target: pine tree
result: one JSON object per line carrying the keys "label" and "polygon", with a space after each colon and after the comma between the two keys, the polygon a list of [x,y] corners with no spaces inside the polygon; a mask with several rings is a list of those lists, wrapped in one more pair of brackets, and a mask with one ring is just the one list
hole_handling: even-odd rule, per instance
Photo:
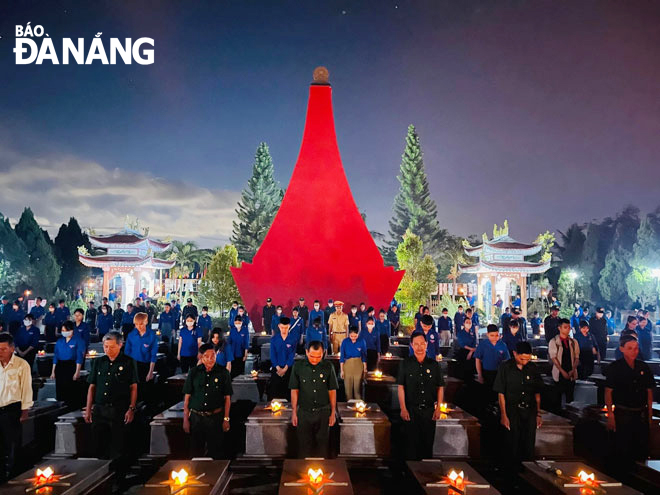
{"label": "pine tree", "polygon": [[62,224],[54,241],[54,251],[62,270],[57,284],[60,289],[66,292],[72,293],[90,273],[90,269],[80,263],[78,253],[78,247],[83,246],[89,251],[91,251],[91,244],[87,235],[83,233],[76,219],[71,217],[68,224]]}
{"label": "pine tree", "polygon": [[61,269],[53,252],[53,250],[44,237],[41,229],[35,219],[33,213],[30,208],[25,208],[15,228],[16,235],[24,242],[30,262],[30,285],[35,295],[49,296],[53,294],[60,276]]}
{"label": "pine tree", "polygon": [[628,260],[631,255],[622,248],[611,249],[605,259],[605,264],[600,273],[600,278],[598,282],[598,286],[604,299],[615,308],[620,308],[629,307],[631,303],[627,292],[626,277],[631,270]]}
{"label": "pine tree", "polygon": [[274,178],[274,168],[268,147],[263,141],[257,148],[251,177],[246,188],[242,191],[240,200],[236,212],[238,216],[238,222],[233,222],[233,231],[231,240],[238,252],[239,260],[251,262],[267,233],[278,210],[284,195],[284,192]]}
{"label": "pine tree", "polygon": [[384,254],[387,264],[396,265],[395,251],[407,229],[421,238],[424,248],[424,252],[431,255],[437,263],[441,255],[441,245],[446,236],[446,231],[441,229],[437,217],[437,206],[435,202],[430,196],[430,190],[424,166],[419,137],[414,126],[410,125],[407,132],[405,149],[402,158],[398,179],[400,183],[400,189],[394,201],[392,218],[389,223],[389,237]]}
{"label": "pine tree", "polygon": [[22,240],[17,235],[7,219],[0,213],[0,292],[5,293],[15,293],[20,292],[27,287],[26,283],[30,275],[29,258],[26,247]]}

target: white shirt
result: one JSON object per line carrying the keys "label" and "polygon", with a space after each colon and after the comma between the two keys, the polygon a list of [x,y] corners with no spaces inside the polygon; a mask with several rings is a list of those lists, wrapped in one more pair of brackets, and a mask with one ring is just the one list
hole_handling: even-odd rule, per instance
{"label": "white shirt", "polygon": [[5,367],[0,364],[0,408],[16,402],[21,403],[21,409],[25,410],[33,407],[32,380],[30,366],[25,360],[13,354]]}

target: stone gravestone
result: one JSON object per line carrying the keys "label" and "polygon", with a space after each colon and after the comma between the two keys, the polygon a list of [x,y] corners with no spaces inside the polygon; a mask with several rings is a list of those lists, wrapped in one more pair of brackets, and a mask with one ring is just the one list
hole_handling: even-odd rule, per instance
{"label": "stone gravestone", "polygon": [[291,423],[292,412],[290,404],[284,400],[280,400],[281,409],[273,410],[272,403],[263,403],[257,404],[250,414],[245,425],[246,431],[246,437],[245,458],[276,458],[291,457],[295,450],[295,430]]}
{"label": "stone gravestone", "polygon": [[384,458],[390,455],[390,436],[391,424],[387,417],[375,403],[366,404],[367,408],[362,412],[356,409],[357,400],[337,404],[340,421],[340,457]]}

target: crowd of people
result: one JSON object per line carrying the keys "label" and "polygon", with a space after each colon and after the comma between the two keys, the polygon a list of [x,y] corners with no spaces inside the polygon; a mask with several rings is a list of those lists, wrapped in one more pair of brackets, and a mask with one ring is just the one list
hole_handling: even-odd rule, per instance
{"label": "crowd of people", "polygon": [[[31,389],[28,384],[42,332],[46,341],[55,342],[51,378],[55,379],[57,400],[76,405],[74,382],[79,379],[92,337],[103,342],[104,355],[92,362],[83,419],[92,424],[100,458],[118,458],[126,444],[122,431],[133,421],[138,401],[145,399],[153,374],[160,342],[168,342],[182,372],[188,374],[184,387],[184,430],[191,435],[192,455],[219,456],[223,433],[230,429],[232,378],[245,373],[252,323],[246,309],[234,300],[225,329],[215,326],[206,306],[199,312],[190,297],[182,307],[177,299],[167,303],[159,315],[150,300],[139,298],[124,309],[104,298],[98,312],[93,301],[71,313],[63,300],[45,307],[40,297],[28,313],[23,299],[10,302],[3,296],[0,314],[4,332],[0,333],[0,427],[3,467],[2,476],[8,477],[13,464],[16,426],[32,404]],[[444,378],[439,364],[442,348],[451,348],[465,382],[475,380],[485,386],[499,407],[500,423],[508,434],[510,459],[517,461],[533,458],[535,431],[541,425],[540,402],[541,376],[532,358],[531,339],[540,339],[543,326],[554,383],[568,402],[572,401],[576,379],[590,376],[595,362],[605,358],[609,325],[603,307],[589,317],[587,311],[576,308],[576,321],[559,317],[559,306],[553,306],[542,324],[536,312],[530,320],[531,332],[519,307],[505,308],[498,325],[490,324],[480,333],[480,319],[474,308],[459,306],[452,318],[444,307],[436,321],[428,307],[421,305],[415,315],[408,356],[401,364],[397,378],[400,413],[406,435],[406,459],[418,459],[432,455],[434,425],[443,396]],[[329,299],[323,308],[317,299],[309,309],[302,297],[289,316],[268,297],[259,317],[264,334],[270,336],[270,378],[267,390],[268,399],[290,399],[302,455],[326,456],[328,445],[328,428],[334,424],[338,381],[333,365],[323,358],[329,354],[338,355],[346,400],[363,399],[367,373],[378,368],[379,360],[388,353],[391,337],[401,335],[400,307],[394,300],[390,307],[377,310],[361,302],[345,314],[343,301]],[[608,426],[616,432],[621,449],[633,458],[639,453],[643,435],[648,429],[654,379],[647,365],[636,357],[648,357],[653,337],[647,313],[630,316],[620,336],[616,365],[607,368],[606,405],[611,411]],[[295,360],[296,354],[305,354],[306,360]],[[7,369],[17,368],[10,379]]]}

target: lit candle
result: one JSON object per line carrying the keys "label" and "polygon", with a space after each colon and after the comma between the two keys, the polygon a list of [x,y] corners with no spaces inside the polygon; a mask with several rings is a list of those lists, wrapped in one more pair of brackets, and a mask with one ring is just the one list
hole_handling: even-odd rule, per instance
{"label": "lit candle", "polygon": [[441,412],[446,413],[448,412],[448,404],[446,403],[440,403],[440,404],[439,408]]}
{"label": "lit candle", "polygon": [[282,408],[282,404],[278,401],[274,400],[272,401],[271,402],[271,409],[273,412],[277,412],[278,411]]}
{"label": "lit candle", "polygon": [[93,357],[97,355],[97,351],[93,349],[88,351],[89,356]]}
{"label": "lit candle", "polygon": [[255,378],[258,376],[258,371],[254,369],[251,372],[251,376]]}
{"label": "lit candle", "polygon": [[39,484],[46,482],[50,480],[54,473],[53,469],[49,466],[42,470],[38,468],[36,471],[36,482]]}
{"label": "lit candle", "polygon": [[323,480],[323,472],[321,468],[315,469],[314,469],[310,467],[308,470],[308,474],[309,482],[313,484],[318,484],[322,482]]}
{"label": "lit candle", "polygon": [[398,341],[394,341],[393,344],[394,345],[398,345]]}
{"label": "lit candle", "polygon": [[267,332],[265,331],[261,331],[261,335],[264,336],[268,335],[267,334]]}
{"label": "lit candle", "polygon": [[398,333],[398,337],[403,337],[404,335],[402,331],[399,331]]}
{"label": "lit candle", "polygon": [[536,340],[540,339],[540,335],[536,335],[535,334],[534,339],[538,339]]}
{"label": "lit candle", "polygon": [[438,355],[438,361],[442,361],[443,357],[441,353],[439,354]]}
{"label": "lit candle", "polygon": [[392,357],[392,353],[391,352],[387,352],[385,355],[385,357],[390,358]]}
{"label": "lit candle", "polygon": [[595,477],[594,473],[586,473],[585,471],[581,470],[578,474],[578,478],[580,482],[585,484],[592,483],[595,481]]}
{"label": "lit candle", "polygon": [[171,474],[172,479],[176,485],[184,485],[187,481],[188,477],[188,473],[184,470],[186,469],[181,468],[180,471],[172,471]]}
{"label": "lit candle", "polygon": [[377,378],[382,378],[382,371],[378,370],[375,370],[374,372],[374,376]]}
{"label": "lit candle", "polygon": [[363,413],[365,412],[367,406],[365,402],[360,400],[361,401],[357,401],[355,405],[355,408],[358,412]]}
{"label": "lit candle", "polygon": [[39,350],[38,353],[39,356],[44,356],[46,354],[45,351],[46,350]]}
{"label": "lit candle", "polygon": [[457,488],[462,488],[464,481],[464,473],[465,472],[461,471],[457,473],[453,468],[450,473],[449,473],[447,477],[451,485]]}

